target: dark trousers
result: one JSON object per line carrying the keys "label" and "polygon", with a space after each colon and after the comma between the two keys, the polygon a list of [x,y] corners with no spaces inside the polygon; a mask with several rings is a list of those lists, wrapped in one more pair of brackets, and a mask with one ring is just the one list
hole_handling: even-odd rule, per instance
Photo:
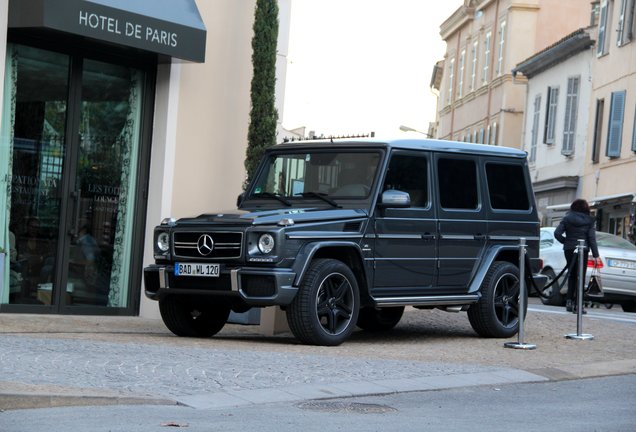
{"label": "dark trousers", "polygon": [[[565,250],[564,253],[568,269],[573,260],[574,262],[570,271],[568,281],[568,288],[566,296],[566,300],[572,300],[576,298],[576,294],[578,287],[579,263],[579,259],[578,254],[575,253],[575,250]],[[587,260],[589,249],[584,249],[584,273],[587,268]]]}

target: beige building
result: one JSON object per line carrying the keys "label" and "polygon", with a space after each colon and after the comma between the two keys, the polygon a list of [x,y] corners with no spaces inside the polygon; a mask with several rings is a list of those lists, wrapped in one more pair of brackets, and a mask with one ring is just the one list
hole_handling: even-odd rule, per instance
{"label": "beige building", "polygon": [[437,138],[508,146],[520,148],[526,89],[514,81],[511,72],[516,64],[580,27],[585,27],[590,21],[589,9],[581,6],[582,0],[467,0],[441,25],[440,33],[447,46],[443,68],[443,78],[439,80],[433,78],[432,82],[440,82],[438,102],[438,119]]}
{"label": "beige building", "polygon": [[581,196],[588,199],[596,210],[600,230],[620,235],[632,241],[636,240],[635,216],[636,210],[636,46],[634,0],[605,0],[595,2],[598,33],[592,65],[592,98],[587,132],[589,139],[583,176]]}
{"label": "beige building", "polygon": [[[166,217],[181,217],[234,207],[245,177],[244,162],[249,120],[253,22],[256,1],[144,0],[129,2],[118,0],[0,0],[0,76],[4,84],[0,89],[0,206],[9,210],[0,214],[0,249],[11,250],[0,273],[0,312],[111,314],[158,316],[158,305],[143,296],[142,268],[152,262],[152,228]],[[277,92],[279,119],[282,115],[291,0],[280,0]]]}

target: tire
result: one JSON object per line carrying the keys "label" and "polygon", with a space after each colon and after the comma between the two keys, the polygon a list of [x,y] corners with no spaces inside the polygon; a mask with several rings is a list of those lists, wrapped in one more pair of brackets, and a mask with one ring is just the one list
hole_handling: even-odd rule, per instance
{"label": "tire", "polygon": [[[513,336],[518,332],[519,322],[518,316],[519,308],[519,271],[516,266],[508,262],[499,261],[492,264],[485,277],[480,288],[481,298],[478,302],[470,306],[467,312],[470,324],[480,336],[491,338],[508,338]],[[527,311],[527,298],[525,303]]]}
{"label": "tire", "polygon": [[335,346],[344,342],[355,328],[359,313],[359,288],[353,272],[342,261],[331,259],[318,259],[313,261],[299,288],[297,295],[287,309],[287,320],[290,328],[295,337],[303,343],[307,344],[327,346]]}
{"label": "tire", "polygon": [[[557,306],[563,306],[565,302],[565,298],[563,294],[560,293],[560,281],[556,281],[554,285],[542,292],[548,298],[540,297],[542,303],[546,305]],[[548,283],[551,283],[556,277],[556,273],[550,268],[545,269],[540,273],[548,277]]]}
{"label": "tire", "polygon": [[388,331],[395,327],[399,322],[403,314],[405,307],[392,307],[380,308],[368,307],[360,310],[359,316],[357,322],[357,326],[362,329],[368,331]]}
{"label": "tire", "polygon": [[636,301],[626,301],[621,303],[621,306],[624,312],[636,313]]}
{"label": "tire", "polygon": [[222,329],[227,321],[231,309],[229,304],[207,297],[193,297],[176,295],[166,297],[159,301],[159,307],[162,319],[167,328],[177,336],[206,338],[214,335]]}

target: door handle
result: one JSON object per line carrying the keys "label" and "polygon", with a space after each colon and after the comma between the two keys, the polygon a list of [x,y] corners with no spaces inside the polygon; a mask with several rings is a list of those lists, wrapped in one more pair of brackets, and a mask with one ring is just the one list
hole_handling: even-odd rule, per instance
{"label": "door handle", "polygon": [[422,235],[422,239],[425,240],[435,240],[437,235],[429,233],[425,233],[423,234]]}
{"label": "door handle", "polygon": [[80,206],[81,190],[77,189],[70,193],[70,197],[71,197],[74,203],[73,216],[74,218],[72,228],[68,230],[68,235],[75,239],[77,238],[79,231],[79,220]]}
{"label": "door handle", "polygon": [[487,239],[487,235],[478,233],[479,234],[475,234],[474,237],[475,240],[483,240]]}

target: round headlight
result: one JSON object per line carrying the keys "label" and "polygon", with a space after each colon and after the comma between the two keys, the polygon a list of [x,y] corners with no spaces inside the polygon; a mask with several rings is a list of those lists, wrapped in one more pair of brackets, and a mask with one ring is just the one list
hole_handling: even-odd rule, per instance
{"label": "round headlight", "polygon": [[156,244],[158,249],[163,252],[167,252],[169,249],[169,234],[166,232],[161,232],[157,237],[157,244]]}
{"label": "round headlight", "polygon": [[275,245],[275,241],[272,235],[270,234],[264,234],[259,237],[258,244],[258,248],[262,254],[268,254],[273,250]]}

